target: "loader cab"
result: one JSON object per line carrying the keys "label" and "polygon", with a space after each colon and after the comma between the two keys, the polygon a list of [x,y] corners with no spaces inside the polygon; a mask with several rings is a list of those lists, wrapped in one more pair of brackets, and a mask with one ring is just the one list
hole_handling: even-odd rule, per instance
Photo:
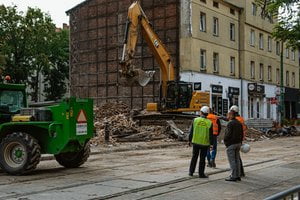
{"label": "loader cab", "polygon": [[190,106],[190,102],[192,98],[193,89],[192,88],[192,84],[184,82],[173,82],[173,81],[168,83],[168,88],[167,92],[166,105],[168,109],[174,109],[185,108],[189,108]]}
{"label": "loader cab", "polygon": [[0,123],[2,123],[10,121],[12,115],[20,113],[21,109],[27,106],[25,89],[25,85],[17,84],[6,84],[0,83]]}

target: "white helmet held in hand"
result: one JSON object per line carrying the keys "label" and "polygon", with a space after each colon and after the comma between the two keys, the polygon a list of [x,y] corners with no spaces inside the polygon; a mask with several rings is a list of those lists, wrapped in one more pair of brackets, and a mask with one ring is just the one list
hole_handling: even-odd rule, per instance
{"label": "white helmet held in hand", "polygon": [[209,114],[210,110],[208,106],[202,106],[200,110],[201,112],[205,114]]}
{"label": "white helmet held in hand", "polygon": [[239,110],[238,106],[234,105],[232,107],[231,105],[230,111],[232,111],[238,113],[239,111]]}
{"label": "white helmet held in hand", "polygon": [[248,153],[250,150],[251,149],[249,144],[242,144],[241,148],[241,152],[246,153]]}

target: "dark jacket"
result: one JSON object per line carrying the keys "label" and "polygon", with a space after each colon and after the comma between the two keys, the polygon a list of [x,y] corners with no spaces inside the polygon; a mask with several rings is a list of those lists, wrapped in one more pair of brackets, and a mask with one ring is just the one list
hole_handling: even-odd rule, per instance
{"label": "dark jacket", "polygon": [[[213,126],[211,126],[209,130],[209,135],[210,145],[213,145],[214,141],[213,132]],[[192,142],[193,136],[193,127],[194,121],[193,121],[190,129],[189,138],[189,142]],[[203,145],[198,145],[201,146]]]}
{"label": "dark jacket", "polygon": [[228,124],[225,131],[224,142],[225,146],[227,147],[234,144],[238,144],[242,143],[243,137],[243,129],[242,125],[238,120],[234,119],[228,123]]}

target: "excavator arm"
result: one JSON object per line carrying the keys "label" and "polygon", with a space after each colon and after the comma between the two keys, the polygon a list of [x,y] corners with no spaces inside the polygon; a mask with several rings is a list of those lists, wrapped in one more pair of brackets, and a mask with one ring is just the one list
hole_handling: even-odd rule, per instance
{"label": "excavator arm", "polygon": [[175,77],[175,72],[173,63],[171,61],[170,55],[158,36],[154,31],[147,17],[141,7],[138,1],[136,1],[128,8],[128,18],[126,23],[125,36],[123,48],[122,58],[120,63],[121,67],[121,75],[126,81],[128,83],[138,82],[141,86],[145,86],[149,82],[153,75],[155,71],[148,71],[146,72],[139,68],[133,65],[133,61],[139,33],[141,29],[142,35],[154,56],[160,67],[160,71],[162,92],[162,96],[166,98],[167,88],[167,81],[174,81]]}

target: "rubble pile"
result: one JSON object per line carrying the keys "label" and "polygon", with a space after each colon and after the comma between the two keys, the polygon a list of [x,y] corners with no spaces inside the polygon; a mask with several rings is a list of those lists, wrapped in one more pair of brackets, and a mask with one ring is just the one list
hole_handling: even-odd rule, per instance
{"label": "rubble pile", "polygon": [[121,103],[107,103],[102,106],[94,108],[95,121],[94,125],[96,129],[96,135],[91,141],[92,145],[97,145],[105,142],[105,133],[109,134],[109,140],[111,143],[124,142],[130,142],[147,141],[167,139],[168,138],[167,131],[168,128],[163,126],[139,126],[130,116],[130,111],[129,107],[125,104]]}
{"label": "rubble pile", "polygon": [[245,137],[246,141],[258,141],[266,139],[268,139],[268,138],[263,132],[253,128],[249,128],[247,129],[246,138]]}

